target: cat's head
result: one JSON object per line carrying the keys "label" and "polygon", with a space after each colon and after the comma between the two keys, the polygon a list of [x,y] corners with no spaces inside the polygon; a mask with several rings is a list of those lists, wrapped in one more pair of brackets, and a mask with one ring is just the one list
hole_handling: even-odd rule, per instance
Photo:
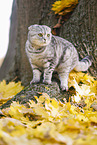
{"label": "cat's head", "polygon": [[51,28],[45,25],[40,25],[34,24],[36,25],[30,25],[32,26],[28,27],[29,32],[28,33],[28,40],[31,41],[29,42],[38,46],[47,46],[51,41],[52,34],[51,33]]}

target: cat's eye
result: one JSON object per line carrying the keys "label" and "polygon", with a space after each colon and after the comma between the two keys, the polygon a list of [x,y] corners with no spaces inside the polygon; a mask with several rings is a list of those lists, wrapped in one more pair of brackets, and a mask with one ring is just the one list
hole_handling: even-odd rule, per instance
{"label": "cat's eye", "polygon": [[41,37],[44,35],[41,33],[39,33],[38,36]]}
{"label": "cat's eye", "polygon": [[47,37],[50,37],[50,34],[47,34]]}

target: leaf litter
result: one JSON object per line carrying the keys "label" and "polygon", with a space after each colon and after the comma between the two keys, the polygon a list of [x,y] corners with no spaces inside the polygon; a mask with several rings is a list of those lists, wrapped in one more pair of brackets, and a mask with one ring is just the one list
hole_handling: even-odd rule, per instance
{"label": "leaf litter", "polygon": [[[71,95],[71,102],[67,102],[63,97],[63,101],[58,100],[55,98],[50,98],[49,94],[44,93],[40,93],[40,97],[34,96],[37,101],[37,102],[32,101],[34,100],[29,100],[28,105],[19,104],[19,102],[15,102],[15,101],[11,104],[9,108],[4,109],[0,110],[0,144],[3,145],[22,145],[20,144],[27,145],[81,145],[96,145],[97,143],[97,80],[91,76],[87,74],[80,72],[76,72],[72,71],[70,74],[69,79],[69,88],[74,86],[75,92],[75,93]],[[0,83],[0,95],[1,93],[0,100],[2,105],[5,101],[6,97],[6,101],[12,97],[9,97],[14,95],[23,88],[20,83],[21,82],[17,83],[12,82],[8,84],[4,81]]]}

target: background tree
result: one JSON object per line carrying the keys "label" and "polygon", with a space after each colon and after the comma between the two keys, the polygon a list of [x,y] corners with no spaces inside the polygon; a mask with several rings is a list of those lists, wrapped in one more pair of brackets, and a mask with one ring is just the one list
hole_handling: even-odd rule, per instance
{"label": "background tree", "polygon": [[[23,85],[27,86],[32,78],[32,73],[30,65],[28,61],[28,59],[25,53],[25,43],[27,39],[27,35],[28,29],[27,31],[28,26],[29,26],[33,24],[44,24],[49,26],[52,28],[57,23],[57,19],[53,12],[51,12],[51,7],[55,0],[26,0],[14,0],[13,3],[10,31],[8,51],[3,64],[1,68],[0,69],[0,80],[4,79],[4,78],[9,81],[14,79],[22,81]],[[78,5],[71,16],[70,19],[63,24],[60,29],[60,36],[68,40],[74,44],[78,51],[80,58],[82,58],[87,55],[89,55],[89,54],[93,56],[93,64],[89,70],[89,73],[94,76],[96,76],[97,74],[97,69],[96,71],[97,65],[97,46],[96,42],[97,38],[97,27],[96,29],[97,23],[97,10],[96,12],[97,6],[97,1],[95,0],[80,0]]]}

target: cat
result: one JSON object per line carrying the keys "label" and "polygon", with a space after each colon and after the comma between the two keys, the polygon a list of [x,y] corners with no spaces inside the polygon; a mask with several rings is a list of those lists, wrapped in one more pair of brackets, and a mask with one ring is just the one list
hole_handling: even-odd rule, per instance
{"label": "cat", "polygon": [[61,89],[64,91],[68,91],[68,79],[70,71],[74,69],[76,71],[85,71],[91,66],[92,62],[91,56],[87,56],[83,59],[80,62],[79,59],[78,54],[76,49],[73,45],[73,44],[66,40],[60,37],[52,35],[51,30],[51,28],[45,25],[40,25],[34,24],[36,25],[30,25],[32,26],[28,27],[29,32],[28,33],[28,39],[26,42],[25,48],[31,67],[33,71],[33,78],[31,82],[29,83],[35,83],[40,82],[40,77],[43,71],[43,83],[50,84],[51,84],[52,75],[54,71],[58,71],[57,72],[59,76],[60,84]]}

